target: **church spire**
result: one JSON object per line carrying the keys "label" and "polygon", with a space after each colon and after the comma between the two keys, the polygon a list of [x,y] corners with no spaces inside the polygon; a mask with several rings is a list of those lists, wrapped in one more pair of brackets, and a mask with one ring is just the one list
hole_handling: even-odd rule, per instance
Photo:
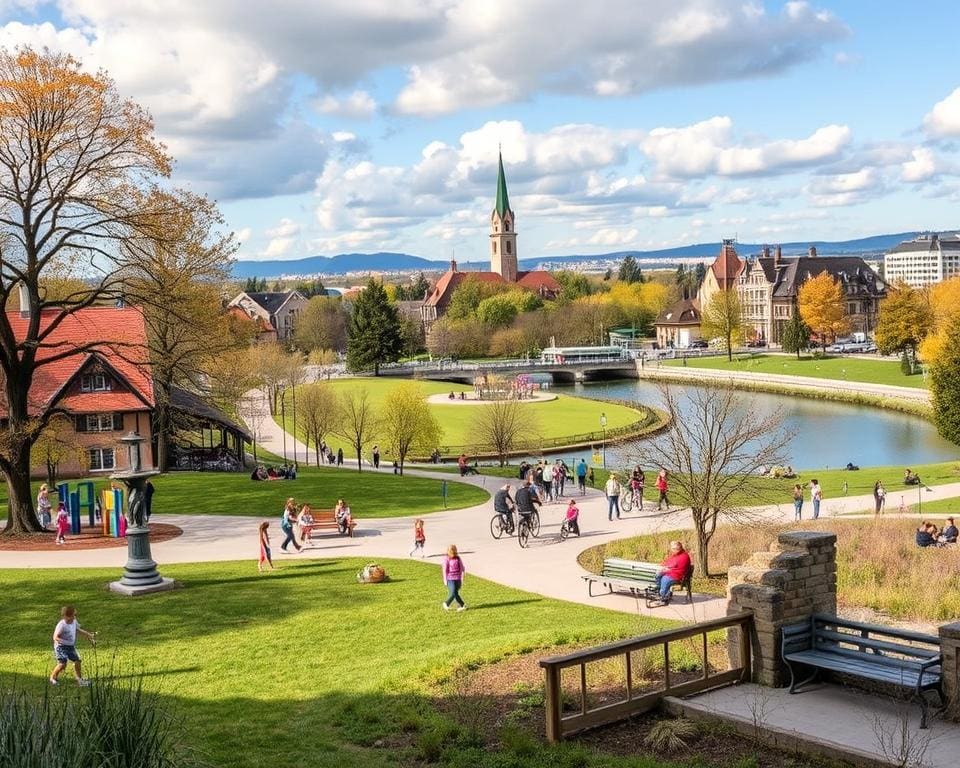
{"label": "church spire", "polygon": [[502,153],[499,153],[499,165],[497,183],[497,188],[495,210],[502,218],[506,212],[510,210],[508,195],[502,158]]}

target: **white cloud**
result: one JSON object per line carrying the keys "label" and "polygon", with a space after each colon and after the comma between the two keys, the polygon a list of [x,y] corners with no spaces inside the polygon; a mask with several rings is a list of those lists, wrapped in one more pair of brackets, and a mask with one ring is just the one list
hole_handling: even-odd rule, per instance
{"label": "white cloud", "polygon": [[944,99],[936,103],[933,108],[924,118],[924,126],[928,133],[936,137],[951,137],[960,136],[960,86]]}
{"label": "white cloud", "polygon": [[621,247],[635,243],[638,235],[638,231],[635,227],[627,230],[603,229],[599,229],[589,238],[588,242],[592,245],[612,246]]}
{"label": "white cloud", "polygon": [[884,180],[876,169],[867,167],[855,172],[818,177],[805,188],[814,205],[826,207],[846,206],[861,203],[883,192],[885,188]]}
{"label": "white cloud", "polygon": [[272,238],[290,238],[300,233],[301,229],[300,224],[289,218],[282,218],[277,226],[266,230],[265,234]]}
{"label": "white cloud", "polygon": [[249,240],[252,234],[252,227],[243,227],[235,233],[235,238],[238,243],[242,245]]}
{"label": "white cloud", "polygon": [[684,128],[658,128],[651,131],[641,143],[642,151],[654,162],[659,175],[670,178],[688,178],[714,174],[722,176],[767,175],[826,162],[837,158],[850,141],[850,130],[847,126],[831,125],[821,127],[807,138],[798,140],[780,140],[749,145],[735,143],[732,119],[726,116],[717,116]]}
{"label": "white cloud", "polygon": [[928,148],[923,147],[912,150],[912,159],[903,163],[901,167],[901,180],[912,183],[926,181],[936,175],[937,171],[936,160],[933,151]]}
{"label": "white cloud", "polygon": [[360,120],[370,119],[376,113],[377,105],[373,97],[367,92],[363,90],[357,90],[342,98],[328,95],[316,100],[315,105],[318,111],[325,114]]}

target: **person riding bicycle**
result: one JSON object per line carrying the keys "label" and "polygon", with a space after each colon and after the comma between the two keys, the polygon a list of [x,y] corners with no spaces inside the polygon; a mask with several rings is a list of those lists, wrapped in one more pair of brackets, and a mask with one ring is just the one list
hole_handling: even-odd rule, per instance
{"label": "person riding bicycle", "polygon": [[570,499],[565,515],[564,524],[569,532],[578,536],[580,536],[580,531],[578,523],[579,511],[574,500]]}
{"label": "person riding bicycle", "polygon": [[515,507],[520,519],[529,522],[529,517],[536,511],[535,507],[541,505],[542,503],[533,484],[532,479],[528,477],[523,486],[520,487],[516,493],[515,500]]}
{"label": "person riding bicycle", "polygon": [[510,497],[511,486],[508,482],[494,494],[494,510],[501,518],[503,529],[509,534],[513,534],[513,520],[514,500]]}

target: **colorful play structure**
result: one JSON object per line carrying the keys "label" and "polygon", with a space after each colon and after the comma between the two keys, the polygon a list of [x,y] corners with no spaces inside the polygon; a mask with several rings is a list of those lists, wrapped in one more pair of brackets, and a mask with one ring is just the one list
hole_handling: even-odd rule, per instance
{"label": "colorful play structure", "polygon": [[126,519],[123,513],[124,503],[124,493],[122,489],[113,487],[101,490],[98,501],[92,481],[75,482],[76,490],[70,491],[70,484],[66,482],[60,483],[56,486],[58,499],[63,502],[71,521],[71,533],[78,536],[81,531],[81,509],[86,510],[89,526],[93,529],[97,524],[97,514],[99,510],[104,536],[123,537],[126,533]]}

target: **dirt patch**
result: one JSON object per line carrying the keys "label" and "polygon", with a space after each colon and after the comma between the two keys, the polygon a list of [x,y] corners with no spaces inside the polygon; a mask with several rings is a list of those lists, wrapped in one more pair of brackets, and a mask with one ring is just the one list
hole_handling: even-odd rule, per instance
{"label": "dirt patch", "polygon": [[[60,545],[56,544],[56,536],[54,532],[37,533],[14,537],[0,537],[0,551],[47,551],[80,549],[84,550],[93,549],[127,547],[127,540],[123,537],[117,538],[103,535],[102,527],[83,526],[79,535],[66,535],[66,544]],[[150,523],[150,542],[154,544],[172,539],[182,534],[182,529],[172,524],[158,523]]]}

